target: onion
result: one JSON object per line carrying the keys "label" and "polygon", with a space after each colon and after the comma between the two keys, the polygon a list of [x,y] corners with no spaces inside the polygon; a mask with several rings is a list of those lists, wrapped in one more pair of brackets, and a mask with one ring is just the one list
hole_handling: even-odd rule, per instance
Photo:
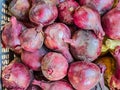
{"label": "onion", "polygon": [[63,41],[65,40],[63,39],[70,39],[71,35],[70,29],[64,24],[62,23],[56,23],[49,25],[45,30],[45,41],[44,42],[47,47],[52,50],[62,53],[68,61],[68,62],[72,62],[73,61],[73,57],[72,57],[70,52],[69,51],[69,47],[67,43]]}
{"label": "onion", "polygon": [[20,37],[21,47],[25,50],[31,52],[33,52],[41,48],[43,44],[44,38],[43,33],[41,29],[41,27],[36,27],[38,28],[31,28],[27,29],[22,33]]}
{"label": "onion", "polygon": [[102,22],[103,28],[105,32],[106,36],[107,36],[112,39],[119,40],[120,40],[120,26],[119,28],[120,24],[120,20],[119,22],[120,16],[120,5],[119,7],[120,2],[117,7],[112,9],[113,10],[111,10],[106,14],[102,17]]}
{"label": "onion", "polygon": [[23,63],[31,69],[35,71],[40,71],[41,69],[41,61],[43,57],[47,52],[43,46],[41,49],[40,47],[40,49],[33,52],[23,51],[21,55],[21,59]]}
{"label": "onion", "polygon": [[47,4],[43,2],[39,2],[39,3],[33,5],[31,9],[30,10],[29,15],[30,21],[34,23],[40,25],[38,24],[42,24],[44,27],[44,25],[48,25],[54,22],[58,15],[58,11],[56,6],[55,5]]}
{"label": "onion", "polygon": [[7,47],[13,50],[14,51],[18,52],[16,53],[21,53],[21,45],[19,37],[22,32],[24,28],[24,26],[18,21],[17,20],[13,15],[10,19],[10,22],[4,25],[2,35],[2,41],[5,47]]}
{"label": "onion", "polygon": [[75,11],[75,12],[73,16],[75,25],[76,25],[80,28],[88,30],[90,30],[94,31],[96,35],[99,39],[103,39],[103,37],[105,34],[101,25],[101,22],[99,13],[95,10],[86,6],[82,6],[82,7],[79,6]]}
{"label": "onion", "polygon": [[59,16],[59,20],[63,22],[64,23],[69,24],[73,24],[73,16],[72,16],[75,10],[79,5],[76,1],[72,0],[66,0],[68,1],[61,2],[58,6]]}
{"label": "onion", "polygon": [[11,13],[19,19],[25,20],[28,15],[29,10],[30,8],[30,4],[29,0],[12,0],[11,3],[10,3],[8,8]]}
{"label": "onion", "polygon": [[114,51],[111,52],[114,57],[116,61],[116,67],[114,75],[111,77],[110,85],[110,89],[113,90],[117,89],[118,90],[120,89],[120,46],[117,46]]}
{"label": "onion", "polygon": [[89,90],[93,88],[98,82],[100,79],[101,75],[99,67],[95,64],[94,63],[90,63],[83,61],[77,61],[79,62],[75,62],[71,64],[68,72],[68,76],[69,80],[73,87],[77,90]]}
{"label": "onion", "polygon": [[10,90],[26,90],[30,83],[32,79],[32,74],[28,69],[26,66],[21,63],[17,61],[16,60],[15,58],[7,67],[3,70],[2,75],[3,86],[9,89]]}
{"label": "onion", "polygon": [[80,60],[89,61],[89,62],[93,61],[100,55],[101,51],[102,44],[102,40],[99,40],[93,32],[88,30],[88,31],[83,30],[79,30],[77,31],[76,31],[72,37],[72,39],[65,39],[64,41],[70,44],[70,50],[72,54],[76,59]]}
{"label": "onion", "polygon": [[67,75],[68,65],[68,63],[65,57],[63,56],[62,55],[62,54],[54,52],[50,52],[44,56],[41,63],[41,67],[43,75],[49,80],[52,81],[59,80],[63,78]]}

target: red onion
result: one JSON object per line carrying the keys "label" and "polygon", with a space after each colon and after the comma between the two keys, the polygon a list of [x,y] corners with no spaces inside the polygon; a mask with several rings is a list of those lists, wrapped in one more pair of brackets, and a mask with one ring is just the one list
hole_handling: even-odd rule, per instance
{"label": "red onion", "polygon": [[2,74],[2,78],[3,86],[7,88],[9,89],[7,90],[26,90],[30,83],[32,79],[32,73],[30,73],[30,72],[26,66],[21,63],[17,61],[15,60],[17,59],[13,60],[3,71]]}
{"label": "red onion", "polygon": [[80,5],[86,5],[91,7],[97,10],[99,10],[97,11],[101,14],[105,14],[104,13],[112,8],[114,1],[115,0],[79,0]]}
{"label": "red onion", "polygon": [[70,39],[71,35],[70,29],[64,24],[62,23],[55,23],[53,24],[48,26],[45,31],[45,41],[44,42],[47,47],[52,50],[60,52],[65,56],[68,61],[68,62],[72,62],[73,60],[73,59],[69,51],[69,48],[67,43],[63,41],[65,40],[63,39]]}
{"label": "red onion", "polygon": [[28,13],[30,8],[30,4],[29,0],[12,0],[10,4],[9,3],[9,8],[8,8],[11,13],[19,19],[23,19],[22,20],[26,19]]}
{"label": "red onion", "polygon": [[63,56],[62,55],[62,54],[54,52],[50,52],[44,56],[41,63],[41,67],[43,75],[49,80],[52,81],[59,80],[63,78],[67,75],[68,63],[65,57]]}
{"label": "red onion", "polygon": [[61,2],[58,6],[59,16],[59,20],[67,24],[73,24],[73,16],[72,16],[74,12],[74,11],[79,5],[76,1],[72,0],[66,0],[68,1]]}
{"label": "red onion", "polygon": [[17,21],[15,17],[11,17],[10,20],[10,22],[4,25],[2,35],[2,41],[5,47],[11,48],[13,51],[18,51],[18,53],[21,52],[21,45],[20,41],[19,36],[22,32],[24,26],[19,22]]}
{"label": "red onion", "polygon": [[114,8],[111,10],[106,14],[102,17],[102,22],[103,28],[105,32],[105,33],[109,38],[113,39],[120,40],[120,26],[119,28],[120,24],[120,20],[119,22],[120,17],[119,13],[120,15],[120,7],[118,3],[118,6],[115,8]]}
{"label": "red onion", "polygon": [[115,73],[112,77],[110,83],[110,89],[113,90],[119,90],[120,88],[120,46],[117,46],[115,50],[111,52],[114,57],[116,61],[116,66]]}
{"label": "red onion", "polygon": [[102,40],[99,40],[93,32],[88,30],[89,31],[82,30],[78,30],[80,31],[76,31],[72,37],[72,39],[68,39],[64,40],[66,42],[70,44],[70,50],[72,54],[76,59],[80,60],[89,61],[89,62],[93,61],[100,55],[101,51],[102,44]]}
{"label": "red onion", "polygon": [[80,28],[88,30],[93,30],[98,38],[103,39],[103,37],[105,34],[102,28],[101,23],[100,16],[98,12],[93,9],[86,6],[81,6],[83,7],[78,7],[75,11],[74,16],[73,14],[74,22],[79,28]]}
{"label": "red onion", "polygon": [[35,71],[40,71],[41,63],[41,61],[43,57],[47,52],[43,46],[41,49],[40,47],[40,49],[33,52],[23,51],[21,55],[21,59],[23,63],[31,69]]}
{"label": "red onion", "polygon": [[43,44],[44,38],[43,33],[41,29],[41,27],[36,27],[38,28],[31,28],[27,29],[21,34],[20,39],[21,43],[21,47],[25,50],[31,52],[33,52],[41,48]]}
{"label": "red onion", "polygon": [[68,76],[69,80],[73,87],[77,90],[89,90],[93,88],[98,82],[100,79],[100,74],[101,76],[100,70],[98,66],[96,64],[82,61],[77,61],[79,62],[75,62],[71,64],[68,72]]}
{"label": "red onion", "polygon": [[43,2],[39,2],[39,3],[33,5],[31,9],[30,10],[29,15],[30,21],[34,23],[39,25],[40,24],[44,25],[48,25],[54,22],[58,15],[58,11],[56,6],[55,5],[47,4]]}

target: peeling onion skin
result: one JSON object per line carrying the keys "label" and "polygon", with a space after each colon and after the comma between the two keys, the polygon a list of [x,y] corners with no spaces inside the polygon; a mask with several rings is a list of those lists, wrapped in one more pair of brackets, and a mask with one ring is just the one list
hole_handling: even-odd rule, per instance
{"label": "peeling onion skin", "polygon": [[8,23],[4,25],[2,33],[2,41],[4,46],[11,49],[12,50],[18,53],[21,53],[21,45],[19,37],[23,30],[23,28],[24,26],[19,22],[17,20],[13,15],[10,19],[10,23],[9,21]]}
{"label": "peeling onion skin", "polygon": [[29,0],[12,0],[11,3],[10,3],[8,8],[11,13],[19,19],[23,20],[27,18],[26,17],[28,16],[28,14],[30,8],[30,4]]}
{"label": "peeling onion skin", "polygon": [[97,86],[97,84],[99,80],[101,75],[100,70],[98,66],[96,64],[82,61],[77,61],[79,62],[75,62],[71,64],[68,72],[68,76],[69,80],[73,87],[77,90],[88,90],[92,89],[96,84]]}
{"label": "peeling onion skin", "polygon": [[33,52],[29,52],[24,50],[21,54],[21,59],[23,63],[31,69],[35,71],[40,71],[41,69],[41,61],[43,57],[47,52],[48,51],[44,49],[46,48],[42,47],[40,49]]}
{"label": "peeling onion skin", "polygon": [[51,24],[55,21],[58,15],[58,11],[56,6],[55,5],[47,4],[43,2],[39,2],[39,3],[33,5],[31,9],[30,8],[29,17],[30,21],[34,23],[40,25],[38,24],[42,24],[44,26]]}
{"label": "peeling onion skin", "polygon": [[111,52],[114,57],[116,61],[116,67],[115,72],[111,79],[110,84],[110,89],[113,90],[119,90],[120,88],[120,46],[117,46],[114,51]]}
{"label": "peeling onion skin", "polygon": [[102,17],[102,22],[103,28],[105,32],[106,36],[107,36],[112,39],[119,40],[120,40],[120,26],[119,28],[120,24],[120,20],[119,22],[120,16],[120,5],[118,4],[119,5],[115,8],[114,8],[111,10],[106,14]]}
{"label": "peeling onion skin", "polygon": [[43,44],[44,39],[44,35],[41,29],[41,27],[36,27],[38,28],[31,28],[27,29],[22,33],[20,37],[21,47],[25,50],[31,52],[33,52],[41,48]]}
{"label": "peeling onion skin", "polygon": [[100,54],[101,53],[102,41],[103,40],[99,40],[93,32],[88,30],[88,31],[83,30],[80,30],[76,31],[72,37],[72,39],[68,39],[68,40],[66,39],[65,41],[70,44],[70,50],[72,54],[76,59],[85,61],[90,62],[94,61]]}
{"label": "peeling onion skin", "polygon": [[86,5],[97,10],[100,14],[103,14],[110,10],[112,8],[114,1],[115,0],[79,0],[79,2],[81,6]]}
{"label": "peeling onion skin", "polygon": [[96,35],[99,39],[103,39],[103,37],[105,34],[102,27],[101,22],[100,16],[98,12],[97,11],[93,9],[88,7],[89,6],[82,6],[80,7],[79,5],[78,9],[77,7],[73,16],[74,21],[75,25],[79,27],[80,28],[84,29],[85,30],[90,30],[94,31]]}
{"label": "peeling onion skin", "polygon": [[32,76],[32,72],[30,72],[26,66],[21,63],[17,61],[16,60],[15,58],[3,71],[2,74],[2,78],[3,86],[7,88],[9,90],[26,90],[30,83],[33,78]]}
{"label": "peeling onion skin", "polygon": [[50,52],[44,56],[41,63],[41,69],[43,74],[48,80],[53,81],[59,80],[64,78],[67,74],[68,67],[68,63],[66,59],[62,54],[54,52]]}
{"label": "peeling onion skin", "polygon": [[73,60],[73,58],[70,52],[69,53],[69,48],[68,43],[64,42],[64,39],[70,39],[71,35],[71,31],[70,30],[65,24],[61,23],[56,23],[49,25],[45,30],[45,41],[44,42],[46,46],[47,47],[52,50],[62,53],[68,61],[68,62],[72,62]]}
{"label": "peeling onion skin", "polygon": [[74,90],[70,84],[65,81],[61,80],[59,81],[49,82],[41,81],[33,80],[33,82],[31,82],[35,85],[38,85],[40,87],[44,90]]}
{"label": "peeling onion skin", "polygon": [[59,16],[59,20],[66,24],[73,24],[73,16],[72,16],[75,10],[79,5],[76,1],[72,0],[66,0],[68,1],[61,2],[58,6]]}

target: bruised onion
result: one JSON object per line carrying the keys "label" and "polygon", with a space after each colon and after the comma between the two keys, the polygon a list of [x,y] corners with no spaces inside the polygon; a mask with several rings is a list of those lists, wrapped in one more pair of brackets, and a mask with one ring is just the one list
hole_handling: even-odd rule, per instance
{"label": "bruised onion", "polygon": [[102,40],[99,40],[93,32],[88,30],[88,31],[83,30],[79,30],[77,31],[76,31],[72,37],[72,39],[65,39],[64,41],[70,44],[70,50],[72,54],[76,59],[80,60],[89,61],[89,62],[93,61],[100,55],[101,51],[102,44]]}
{"label": "bruised onion", "polygon": [[33,5],[31,9],[30,10],[29,15],[30,21],[34,23],[39,25],[40,24],[44,25],[48,25],[54,22],[56,19],[58,15],[58,11],[56,6],[55,5],[47,4],[44,2],[40,2],[38,3]]}
{"label": "bruised onion", "polygon": [[54,52],[50,52],[44,56],[41,63],[41,67],[43,75],[49,80],[52,81],[59,80],[63,78],[67,75],[68,63],[66,59],[62,54]]}
{"label": "bruised onion", "polygon": [[16,60],[15,58],[3,71],[2,74],[2,78],[3,86],[5,87],[9,90],[26,90],[30,83],[32,79],[32,74],[28,69],[26,66],[21,63],[17,61]]}
{"label": "bruised onion", "polygon": [[89,90],[93,88],[99,81],[101,76],[100,70],[98,66],[96,64],[83,61],[77,61],[79,62],[75,62],[71,64],[68,72],[68,76],[69,80],[73,87],[77,90]]}
{"label": "bruised onion", "polygon": [[47,47],[52,50],[60,52],[65,56],[68,61],[68,62],[72,62],[73,60],[73,59],[69,51],[69,47],[67,43],[63,41],[65,40],[63,39],[70,39],[71,35],[70,29],[64,24],[62,23],[56,23],[49,25],[45,30],[45,41],[44,42]]}
{"label": "bruised onion", "polygon": [[76,25],[80,28],[87,30],[91,30],[95,32],[96,36],[100,39],[103,39],[103,37],[105,34],[101,25],[101,22],[99,13],[95,10],[86,6],[80,6],[82,7],[79,6],[75,11],[74,15],[73,16],[74,21],[75,25]]}

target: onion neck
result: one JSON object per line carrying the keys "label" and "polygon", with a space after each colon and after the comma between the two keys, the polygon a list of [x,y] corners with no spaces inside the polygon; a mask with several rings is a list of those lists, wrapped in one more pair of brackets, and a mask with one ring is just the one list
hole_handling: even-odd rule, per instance
{"label": "onion neck", "polygon": [[50,86],[50,84],[44,81],[33,80],[32,84],[35,85],[39,86],[40,87],[44,90],[49,90]]}

